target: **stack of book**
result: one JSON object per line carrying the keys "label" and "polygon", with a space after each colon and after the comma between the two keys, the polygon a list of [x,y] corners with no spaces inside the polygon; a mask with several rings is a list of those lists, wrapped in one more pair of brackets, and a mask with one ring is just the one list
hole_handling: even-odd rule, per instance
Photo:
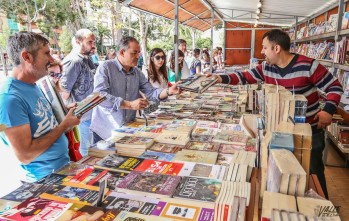
{"label": "stack of book", "polygon": [[270,152],[268,167],[268,179],[267,190],[273,192],[277,192],[286,194],[299,196],[303,196],[305,191],[306,185],[306,173],[296,158],[293,153],[285,149],[271,149]]}
{"label": "stack of book", "polygon": [[126,156],[132,156],[137,157],[143,153],[149,147],[153,144],[154,140],[155,139],[145,137],[135,136],[125,136],[115,142],[115,146],[118,154]]}

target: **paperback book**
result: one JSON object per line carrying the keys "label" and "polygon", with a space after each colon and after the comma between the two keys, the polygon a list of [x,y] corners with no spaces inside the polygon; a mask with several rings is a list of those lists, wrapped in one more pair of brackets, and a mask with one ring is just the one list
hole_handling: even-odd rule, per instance
{"label": "paperback book", "polygon": [[220,191],[221,187],[221,181],[219,181],[215,179],[209,179],[194,177],[183,177],[173,196],[175,198],[184,198],[194,200],[204,201],[215,202],[216,199]]}
{"label": "paperback book", "polygon": [[70,208],[71,204],[69,203],[51,201],[51,200],[37,198],[31,197],[33,198],[29,198],[14,208],[8,211],[1,215],[4,218],[8,220],[23,221],[30,221],[34,220],[38,221],[51,220],[55,220],[63,213]]}
{"label": "paperback book", "polygon": [[141,158],[129,157],[125,156],[121,156],[116,154],[112,154],[107,156],[99,161],[95,164],[95,167],[98,168],[116,171],[124,172],[128,172],[133,170],[144,160]]}
{"label": "paperback book", "polygon": [[155,197],[171,197],[181,178],[177,176],[166,175],[164,174],[145,173],[134,171],[125,177],[125,178],[117,187],[119,192],[122,192],[134,194],[139,194],[144,196]]}

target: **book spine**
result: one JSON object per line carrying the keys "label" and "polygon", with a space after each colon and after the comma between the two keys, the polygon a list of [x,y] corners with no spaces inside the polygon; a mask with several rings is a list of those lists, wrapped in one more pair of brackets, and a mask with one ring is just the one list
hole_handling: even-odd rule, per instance
{"label": "book spine", "polygon": [[75,113],[76,116],[80,115],[81,116],[96,106],[102,102],[106,99],[106,97],[102,97],[102,98],[93,103],[92,103],[88,105],[80,111]]}

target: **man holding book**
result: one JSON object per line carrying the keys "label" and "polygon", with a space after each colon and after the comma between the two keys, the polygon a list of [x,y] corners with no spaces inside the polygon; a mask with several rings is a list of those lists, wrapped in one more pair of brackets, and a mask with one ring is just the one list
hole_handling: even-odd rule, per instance
{"label": "man holding book", "polygon": [[74,115],[74,109],[73,107],[59,125],[54,115],[50,104],[41,91],[35,82],[48,74],[48,68],[54,61],[50,54],[49,41],[41,35],[31,32],[19,32],[9,38],[8,43],[7,51],[14,66],[12,77],[7,78],[0,88],[0,122],[5,124],[7,127],[4,132],[0,134],[1,145],[0,164],[1,169],[6,168],[10,169],[1,176],[7,178],[18,172],[9,168],[9,158],[16,159],[26,174],[26,181],[36,181],[42,178],[66,164],[70,161],[68,153],[68,142],[64,133],[74,126],[79,124],[80,120]]}
{"label": "man holding book", "polygon": [[135,120],[136,114],[136,110],[142,110],[148,106],[148,98],[159,100],[166,99],[169,95],[178,94],[177,84],[175,84],[171,87],[166,89],[158,88],[154,88],[148,81],[142,72],[136,67],[138,59],[140,55],[140,46],[138,41],[132,37],[123,37],[120,41],[117,56],[115,59],[106,61],[98,67],[94,80],[94,91],[97,92],[106,93],[107,99],[95,108],[93,110],[92,116],[91,129],[93,132],[94,143],[100,140],[109,138],[113,130],[120,127],[124,124]]}
{"label": "man holding book", "polygon": [[[60,84],[63,92],[61,93],[63,98],[69,102],[80,102],[92,93],[93,89],[93,80],[96,67],[89,56],[94,55],[96,47],[96,39],[94,34],[89,29],[79,29],[76,33],[72,41],[73,49],[64,59],[62,63],[63,65],[63,69],[62,76],[60,80]],[[90,128],[92,111],[88,111],[81,119],[81,124],[79,125],[80,139],[80,152],[82,156],[87,156],[89,147],[91,144],[91,137]]]}
{"label": "man holding book", "polygon": [[[307,98],[308,106],[306,116],[306,122],[312,126],[312,147],[310,167],[310,173],[316,174],[319,180],[326,197],[328,197],[324,172],[324,164],[322,160],[323,152],[325,147],[324,134],[323,130],[327,125],[331,124],[332,116],[336,111],[338,105],[343,91],[342,87],[338,80],[322,65],[317,61],[302,55],[291,53],[289,52],[290,46],[290,38],[287,33],[277,29],[273,29],[264,34],[263,39],[263,47],[261,52],[265,57],[265,61],[255,68],[242,72],[236,72],[225,75],[217,75],[218,83],[237,84],[253,84],[259,82],[264,82],[270,84],[277,84],[283,86],[296,94],[302,94]],[[321,111],[319,104],[319,100],[318,89],[326,94],[326,104]]]}

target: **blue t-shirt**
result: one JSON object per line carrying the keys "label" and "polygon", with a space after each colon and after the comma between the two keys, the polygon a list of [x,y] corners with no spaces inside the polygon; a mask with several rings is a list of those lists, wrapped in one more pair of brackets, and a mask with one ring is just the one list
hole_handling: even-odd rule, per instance
{"label": "blue t-shirt", "polygon": [[201,61],[198,59],[194,59],[191,64],[190,69],[190,76],[192,76],[196,74],[196,68],[199,67],[201,68]]}
{"label": "blue t-shirt", "polygon": [[[48,133],[58,125],[57,121],[54,115],[50,104],[36,84],[29,84],[13,78],[9,78],[1,85],[0,92],[0,123],[4,124],[8,127],[14,127],[29,124],[31,129],[32,139],[38,138]],[[66,137],[63,133],[54,144],[30,163],[25,165],[21,163],[21,167],[25,169],[28,182],[40,179],[68,163],[70,159],[68,153],[68,142]],[[4,133],[0,133],[0,139],[4,144],[5,148],[11,148],[8,140]],[[0,165],[1,163],[1,158],[6,156],[0,155]]]}

